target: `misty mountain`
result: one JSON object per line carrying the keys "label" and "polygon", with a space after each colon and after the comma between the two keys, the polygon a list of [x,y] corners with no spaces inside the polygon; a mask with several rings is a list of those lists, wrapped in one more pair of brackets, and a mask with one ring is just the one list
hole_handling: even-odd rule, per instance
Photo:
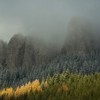
{"label": "misty mountain", "polygon": [[7,48],[7,43],[2,41],[1,39],[0,42],[0,65],[1,65],[5,66],[6,60]]}
{"label": "misty mountain", "polygon": [[48,45],[41,40],[39,39],[35,39],[28,36],[24,36],[20,34],[15,34],[17,35],[14,35],[11,39],[8,44],[7,50],[6,63],[6,67],[9,68],[23,67],[27,67],[31,68],[34,65],[38,65],[42,63],[46,63],[50,60],[56,55],[57,55],[57,51],[55,47],[50,47],[50,45]]}
{"label": "misty mountain", "polygon": [[[99,30],[95,24],[89,21],[85,20],[81,18],[75,17],[74,17],[69,21],[68,26],[66,29],[67,30],[66,34],[66,38],[62,40],[65,42],[60,43],[60,41],[57,43],[56,43],[58,40],[51,39],[51,42],[48,42],[40,38],[36,37],[33,35],[31,36],[27,35],[17,34],[12,37],[8,43],[8,44],[2,41],[0,41],[0,64],[8,68],[22,67],[30,67],[30,68],[34,65],[38,65],[43,63],[47,63],[51,61],[57,56],[59,56],[63,54],[80,54],[82,55],[88,53],[86,54],[90,54],[92,52],[100,52],[100,35]],[[52,44],[55,43],[57,44]]]}
{"label": "misty mountain", "polygon": [[99,31],[94,28],[97,26],[93,27],[94,23],[91,23],[85,20],[78,18],[74,18],[70,20],[68,26],[66,38],[64,45],[62,49],[62,52],[71,53],[88,53],[98,51],[100,51],[100,36]]}
{"label": "misty mountain", "polygon": [[10,86],[15,86],[20,85],[29,81],[31,81],[35,79],[39,79],[46,78],[46,77],[49,73],[50,77],[56,73],[61,73],[64,71],[69,71],[75,73],[88,74],[93,73],[100,72],[100,39],[99,30],[96,30],[96,29],[92,24],[85,21],[74,18],[69,23],[68,29],[67,30],[66,37],[63,44],[62,45],[58,43],[54,44],[53,43],[53,39],[52,42],[47,42],[37,37],[27,35],[17,34],[12,37],[8,43],[5,42],[1,40],[0,43],[0,85],[1,87]]}
{"label": "misty mountain", "polygon": [[32,66],[37,65],[44,64],[42,63],[47,64],[51,62],[58,56],[69,54],[84,55],[86,56],[91,54],[100,52],[100,37],[98,31],[93,28],[93,26],[89,23],[81,19],[73,18],[69,23],[69,24],[66,35],[65,41],[62,46],[59,46],[59,42],[58,44],[52,44],[53,42],[52,43],[46,42],[43,40],[42,39],[31,36],[25,36],[21,34],[17,34],[12,37],[8,43],[8,44],[2,41],[0,41],[0,64],[4,66],[9,69],[20,67],[27,67],[31,69]]}

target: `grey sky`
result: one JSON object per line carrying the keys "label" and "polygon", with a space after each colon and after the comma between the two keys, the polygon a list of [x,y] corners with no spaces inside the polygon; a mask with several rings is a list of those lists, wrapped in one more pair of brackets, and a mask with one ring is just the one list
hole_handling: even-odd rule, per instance
{"label": "grey sky", "polygon": [[56,38],[60,39],[60,37],[65,37],[65,35],[67,32],[67,26],[70,19],[71,21],[71,18],[78,17],[76,18],[81,17],[90,21],[92,21],[97,24],[100,24],[100,0],[0,0],[0,39],[2,39],[8,41],[14,34],[18,33],[29,34],[33,34],[37,36],[41,37],[48,40],[49,39],[51,38],[58,39]]}

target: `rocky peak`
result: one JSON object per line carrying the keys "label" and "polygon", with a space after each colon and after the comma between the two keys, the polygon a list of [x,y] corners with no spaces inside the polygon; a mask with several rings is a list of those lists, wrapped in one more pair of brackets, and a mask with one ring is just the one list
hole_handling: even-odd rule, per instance
{"label": "rocky peak", "polygon": [[85,21],[85,22],[82,20],[76,19],[72,19],[69,23],[67,34],[66,38],[65,43],[62,49],[62,52],[73,53],[83,53],[83,52],[85,53],[96,50],[100,50],[100,41],[99,43],[100,39],[99,34],[98,35],[98,39],[95,34],[97,34],[96,31],[94,31],[92,26],[89,24],[91,23],[89,23]]}
{"label": "rocky peak", "polygon": [[7,48],[7,43],[1,40],[0,41],[0,63],[1,65],[5,65],[6,58],[7,50],[6,52]]}
{"label": "rocky peak", "polygon": [[52,59],[57,53],[55,49],[53,51],[51,47],[51,46],[43,42],[42,40],[27,36],[24,36],[20,34],[16,34],[18,35],[14,35],[11,39],[8,44],[7,54],[7,58],[6,63],[7,61],[7,67],[10,68],[22,67],[26,67],[30,68],[34,65],[37,65],[42,63],[46,63]]}

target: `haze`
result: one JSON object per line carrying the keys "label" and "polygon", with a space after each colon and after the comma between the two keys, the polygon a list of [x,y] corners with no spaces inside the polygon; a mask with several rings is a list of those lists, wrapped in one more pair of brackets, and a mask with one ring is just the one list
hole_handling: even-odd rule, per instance
{"label": "haze", "polygon": [[90,22],[94,24],[99,27],[100,23],[100,1],[98,0],[84,0],[86,1],[80,0],[3,0],[1,1],[0,2],[0,39],[1,39],[5,41],[9,41],[9,40],[14,34],[19,33],[23,33],[21,34],[36,36],[49,41],[53,39],[53,41],[58,42],[59,40],[59,42],[63,41],[67,33],[67,29],[69,21],[74,18],[81,18]]}

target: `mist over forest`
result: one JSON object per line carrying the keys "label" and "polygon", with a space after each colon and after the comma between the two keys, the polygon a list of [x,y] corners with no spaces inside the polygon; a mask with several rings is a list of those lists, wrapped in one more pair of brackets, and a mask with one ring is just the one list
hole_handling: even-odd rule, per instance
{"label": "mist over forest", "polygon": [[[95,0],[89,0],[85,2],[81,0],[82,1],[76,0],[75,2],[68,0],[64,1],[66,0],[59,1],[61,0],[50,0],[52,1],[42,0],[44,1],[38,0],[39,1],[34,0],[26,1],[23,0],[19,2],[20,1],[15,1],[9,0],[11,1],[3,0],[0,4],[0,39],[2,39],[8,42],[13,35],[19,33],[21,33],[25,35],[33,35],[33,37],[37,36],[45,40],[50,41],[54,40],[53,41],[57,42],[59,41],[61,43],[65,37],[68,32],[68,29],[70,21],[75,19],[79,20],[80,24],[86,24],[90,23],[89,27],[90,26],[94,27],[94,31],[96,28],[99,29],[100,22],[99,17],[100,19],[99,6],[98,0],[94,1]],[[24,3],[22,2],[24,1]]]}
{"label": "mist over forest", "polygon": [[[31,88],[33,84],[38,84],[39,89],[36,90],[36,94],[30,89],[29,95],[25,94],[26,89],[21,95],[21,91],[19,97],[23,96],[23,100],[32,100],[25,98],[25,96],[30,98],[35,96],[39,92],[46,93],[50,95],[49,98],[52,98],[51,94],[53,94],[52,89],[55,89],[55,94],[58,91],[57,95],[60,94],[66,93],[58,99],[55,97],[58,100],[65,100],[64,95],[65,95],[68,100],[74,100],[69,98],[79,98],[75,100],[84,100],[81,98],[85,98],[87,100],[97,100],[93,98],[95,97],[100,99],[99,90],[100,85],[98,85],[100,82],[99,78],[100,76],[100,10],[100,5],[99,7],[100,1],[98,0],[89,0],[85,1],[79,0],[72,1],[72,0],[29,0],[13,1],[15,0],[4,0],[0,2],[0,89],[4,89],[0,91],[0,100],[4,100],[5,96],[8,96],[7,90],[13,91],[12,93],[13,95],[11,100],[21,100],[16,98],[13,99],[18,88],[20,90],[21,86],[25,89],[29,84]],[[45,100],[49,97],[43,96],[42,95],[37,96],[38,98],[42,97],[41,100]],[[89,88],[93,83],[94,88],[93,90]],[[45,85],[41,86],[45,83],[48,90],[45,90]],[[68,90],[67,84],[72,88]],[[52,87],[48,88],[49,84]],[[57,89],[58,86],[63,86]],[[62,93],[59,92],[58,90],[62,91]],[[84,90],[82,86],[82,85],[84,85]],[[75,87],[79,84],[77,88]],[[6,88],[11,87],[13,88]],[[76,95],[79,94],[81,95]]]}

